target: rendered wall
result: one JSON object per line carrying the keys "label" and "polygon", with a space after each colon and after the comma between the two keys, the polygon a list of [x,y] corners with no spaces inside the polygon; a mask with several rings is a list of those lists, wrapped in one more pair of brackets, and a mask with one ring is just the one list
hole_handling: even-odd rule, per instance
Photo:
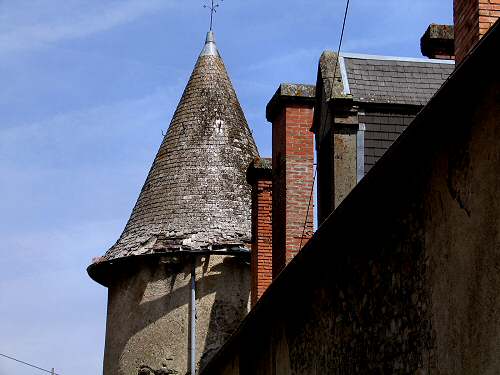
{"label": "rendered wall", "polygon": [[[134,268],[123,270],[120,276],[109,286],[108,309],[104,366],[104,375],[120,375],[153,374],[161,369],[174,370],[181,374],[187,374],[190,367],[190,298],[191,262],[189,258],[162,257],[135,264]],[[197,364],[203,366],[224,343],[237,327],[248,311],[250,286],[249,264],[240,257],[213,255],[198,257],[196,263],[196,293],[197,311],[196,328]],[[143,365],[152,369],[139,371]]]}
{"label": "rendered wall", "polygon": [[270,374],[500,374],[500,203],[500,78],[494,57],[500,41],[499,27],[487,36],[474,55],[463,64],[402,135],[350,194],[274,282],[245,320],[237,333],[201,374]]}
{"label": "rendered wall", "polygon": [[334,189],[329,186],[333,196],[334,207],[337,207],[353,189],[357,182],[357,140],[356,135],[357,131],[356,127],[350,126],[336,126],[333,138],[333,161],[332,172],[334,176]]}

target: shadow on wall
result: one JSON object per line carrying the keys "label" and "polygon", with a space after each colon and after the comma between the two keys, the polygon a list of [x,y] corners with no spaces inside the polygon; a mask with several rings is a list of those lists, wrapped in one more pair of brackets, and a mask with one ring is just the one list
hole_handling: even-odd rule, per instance
{"label": "shadow on wall", "polygon": [[[129,343],[140,332],[151,326],[174,310],[189,303],[189,286],[175,286],[189,277],[189,267],[185,267],[180,259],[172,258],[165,262],[161,260],[147,261],[124,268],[117,282],[109,286],[108,311],[108,317],[104,366],[104,374],[111,374],[116,373],[123,374],[128,373],[133,370],[122,363],[132,356]],[[148,352],[149,363],[141,363],[137,370],[140,375],[155,374],[156,362]],[[155,340],[151,336],[148,340]]]}
{"label": "shadow on wall", "polygon": [[225,257],[222,262],[216,264],[210,267],[210,257],[206,257],[203,261],[203,280],[197,284],[197,292],[201,298],[208,296],[215,291],[213,303],[211,307],[210,315],[208,319],[208,327],[200,326],[200,329],[206,329],[206,337],[199,363],[199,368],[203,368],[228,339],[237,328],[248,312],[250,293],[250,279],[249,264],[237,257]]}
{"label": "shadow on wall", "polygon": [[[105,374],[128,374],[132,372],[140,375],[157,374],[182,374],[181,366],[190,369],[190,338],[191,260],[173,257],[146,261],[124,270],[119,280],[109,288],[108,323],[107,329],[105,361]],[[198,339],[200,366],[209,361],[216,352],[233,332],[247,313],[250,290],[249,266],[238,257],[224,256],[204,256],[197,259],[197,276],[196,293],[198,334],[205,329],[209,330],[204,341]],[[165,356],[165,347],[169,348],[169,355]],[[137,363],[139,357],[141,362]]]}

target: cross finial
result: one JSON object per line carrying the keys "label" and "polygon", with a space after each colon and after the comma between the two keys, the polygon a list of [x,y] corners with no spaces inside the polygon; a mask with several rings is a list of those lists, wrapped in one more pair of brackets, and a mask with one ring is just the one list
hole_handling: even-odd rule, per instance
{"label": "cross finial", "polygon": [[[212,31],[213,25],[213,19],[214,13],[218,12],[217,11],[217,9],[220,5],[219,3],[213,0],[211,0],[211,5],[203,5],[204,8],[208,8],[210,11],[210,31]],[[219,0],[222,1],[224,0]]]}

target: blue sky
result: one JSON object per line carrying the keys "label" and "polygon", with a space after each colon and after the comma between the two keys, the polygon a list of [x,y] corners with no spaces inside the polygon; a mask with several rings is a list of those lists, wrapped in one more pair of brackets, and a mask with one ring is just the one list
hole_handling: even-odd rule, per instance
{"label": "blue sky", "polygon": [[[131,210],[202,46],[208,24],[208,14],[199,0],[0,0],[0,197],[0,353],[12,355],[46,368],[54,367],[61,375],[85,375],[101,373],[106,313],[106,289],[95,283],[87,275],[85,269],[93,256],[102,255],[118,238]],[[293,0],[225,0],[216,16],[215,27],[217,42],[262,155],[270,155],[270,126],[265,119],[265,106],[281,82],[315,83],[318,58],[323,50],[337,48],[345,1]],[[452,0],[351,0],[343,48],[347,52],[420,57],[419,40],[429,23],[452,23]],[[0,358],[0,375],[14,374],[27,375],[37,371]]]}

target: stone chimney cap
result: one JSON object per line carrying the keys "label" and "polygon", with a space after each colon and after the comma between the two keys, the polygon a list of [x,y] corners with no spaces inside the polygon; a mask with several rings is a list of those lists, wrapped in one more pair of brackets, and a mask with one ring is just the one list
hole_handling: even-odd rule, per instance
{"label": "stone chimney cap", "polygon": [[271,180],[272,176],[272,158],[264,158],[256,157],[250,164],[248,168],[246,177],[249,184],[253,184],[258,180]]}
{"label": "stone chimney cap", "polygon": [[454,55],[454,29],[453,25],[449,25],[431,24],[422,37],[420,42],[421,46],[421,51],[423,55],[433,59],[451,59]]}
{"label": "stone chimney cap", "polygon": [[313,105],[315,101],[316,87],[315,85],[290,83],[282,83],[278,88],[266,107],[266,119],[272,123],[277,110],[284,102],[291,103],[289,102],[298,103],[309,103]]}
{"label": "stone chimney cap", "polygon": [[219,57],[220,55],[215,42],[215,38],[214,33],[213,31],[208,31],[210,32],[207,32],[205,44],[203,49],[200,54],[200,56],[214,56]]}

